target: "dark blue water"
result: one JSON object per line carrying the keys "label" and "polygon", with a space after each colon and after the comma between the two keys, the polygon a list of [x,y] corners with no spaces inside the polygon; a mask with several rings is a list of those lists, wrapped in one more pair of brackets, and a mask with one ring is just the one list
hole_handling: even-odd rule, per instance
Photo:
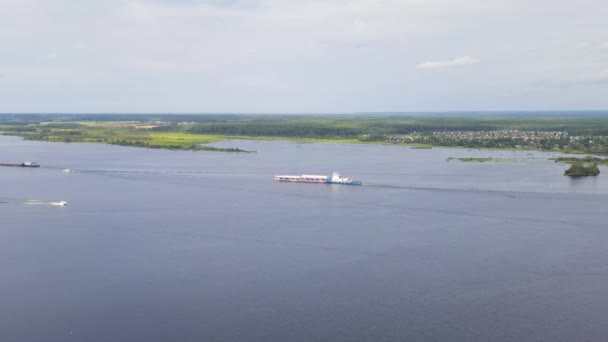
{"label": "dark blue water", "polygon": [[[39,161],[42,169],[0,168],[0,341],[559,341],[608,340],[608,284],[608,183],[605,173],[594,179],[571,180],[561,174],[566,167],[546,159],[553,154],[503,151],[469,151],[462,149],[421,150],[389,146],[230,141],[219,144],[259,151],[252,154],[162,151],[101,145],[30,142],[0,136],[0,162]],[[274,183],[271,177],[277,173],[328,173],[335,170],[369,183],[362,187]],[[447,157],[491,156],[510,159],[502,163],[463,163]],[[70,202],[67,207],[25,204],[31,200]],[[80,172],[64,174],[61,169],[70,167]]]}

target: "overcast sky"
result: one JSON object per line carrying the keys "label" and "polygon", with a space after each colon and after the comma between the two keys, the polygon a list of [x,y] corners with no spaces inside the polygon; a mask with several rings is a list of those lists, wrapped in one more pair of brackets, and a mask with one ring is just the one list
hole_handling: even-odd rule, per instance
{"label": "overcast sky", "polygon": [[608,4],[606,0],[401,0],[391,1],[345,0],[0,0],[0,112],[316,112],[499,110],[608,109]]}

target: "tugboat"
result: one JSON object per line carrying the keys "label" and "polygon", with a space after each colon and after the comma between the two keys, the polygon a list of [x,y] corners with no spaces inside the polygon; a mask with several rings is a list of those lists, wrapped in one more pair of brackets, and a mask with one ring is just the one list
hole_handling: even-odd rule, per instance
{"label": "tugboat", "polygon": [[356,185],[363,185],[362,181],[357,181],[347,177],[342,177],[339,173],[335,172],[333,172],[331,176],[327,179],[327,183],[331,184],[335,184]]}

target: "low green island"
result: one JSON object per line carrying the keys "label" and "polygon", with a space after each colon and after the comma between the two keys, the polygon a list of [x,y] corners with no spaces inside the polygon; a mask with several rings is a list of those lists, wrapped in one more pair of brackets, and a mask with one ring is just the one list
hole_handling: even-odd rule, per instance
{"label": "low green island", "polygon": [[572,177],[578,177],[595,176],[599,175],[600,171],[597,164],[596,164],[573,163],[570,168],[564,171],[564,175]]}
{"label": "low green island", "polygon": [[578,164],[580,163],[587,164],[608,165],[608,158],[603,158],[588,156],[580,158],[578,157],[563,157],[553,158],[554,161],[557,162],[572,164]]}
{"label": "low green island", "polygon": [[457,160],[465,162],[503,162],[506,160],[501,158],[483,157],[471,157],[457,158],[451,157],[446,159],[448,160],[446,161]]}
{"label": "low green island", "polygon": [[20,136],[28,140],[39,140],[53,142],[62,142],[69,143],[73,142],[102,143],[125,146],[160,149],[226,152],[239,152],[244,153],[253,152],[237,148],[221,148],[205,145],[210,143],[223,141],[224,137],[213,135],[195,134],[184,132],[158,132],[152,129],[157,126],[144,123],[129,121],[107,121],[93,122],[86,121],[82,122],[42,122],[25,125],[0,126],[0,130],[3,134]]}
{"label": "low green island", "polygon": [[600,174],[600,171],[598,165],[608,165],[608,158],[602,158],[590,156],[584,157],[563,157],[553,158],[554,162],[566,163],[572,165],[568,169],[564,171],[564,175],[572,177],[577,177],[596,176]]}

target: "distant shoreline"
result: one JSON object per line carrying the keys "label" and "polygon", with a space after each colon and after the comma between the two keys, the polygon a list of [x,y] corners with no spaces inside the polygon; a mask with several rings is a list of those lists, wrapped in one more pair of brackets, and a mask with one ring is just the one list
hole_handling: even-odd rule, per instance
{"label": "distant shoreline", "polygon": [[[236,136],[213,136],[214,141],[198,143],[198,147],[147,146],[147,145],[114,143],[110,142],[92,141],[71,141],[68,143],[90,143],[129,147],[172,150],[179,151],[200,151],[223,152],[252,153],[257,151],[246,150],[238,148],[223,148],[208,146],[205,144],[221,142],[228,140],[275,141],[280,141],[296,143],[333,143],[352,144],[371,145],[394,146],[407,147],[420,150],[438,148],[443,148],[466,149],[482,151],[518,151],[541,152],[548,152],[583,155],[584,154],[602,156],[606,154],[602,153],[594,153],[582,151],[566,150],[554,150],[506,148],[474,147],[451,145],[450,146],[444,145],[396,143],[358,141],[351,139],[329,139],[277,137]],[[26,137],[23,135],[4,132],[0,130],[0,135],[7,136],[13,136],[21,138],[25,140],[60,143],[66,143],[65,141],[48,139],[39,139]]]}
{"label": "distant shoreline", "polygon": [[277,140],[308,142],[375,144],[405,146],[420,148],[447,147],[490,150],[546,151],[566,153],[603,155],[608,153],[608,116],[573,116],[461,115],[459,111],[447,115],[272,115],[183,115],[109,114],[105,115],[87,114],[34,114],[0,115],[0,130],[1,134],[18,136],[31,140],[58,142],[78,142],[103,143],[115,145],[180,150],[231,152],[252,152],[236,148],[217,148],[205,144],[231,139]]}
{"label": "distant shoreline", "polygon": [[509,116],[588,116],[608,116],[608,109],[569,109],[567,110],[469,110],[441,111],[368,111],[342,112],[170,112],[65,112],[0,112],[0,116],[11,116],[15,115],[30,116],[94,116],[103,115],[107,116],[116,115],[127,116],[131,115],[136,116],[190,116],[194,117],[201,116],[217,115],[230,116],[276,116],[348,116],[352,115],[365,116],[375,115],[378,116],[421,116],[444,115],[477,116],[498,116],[502,115]]}

